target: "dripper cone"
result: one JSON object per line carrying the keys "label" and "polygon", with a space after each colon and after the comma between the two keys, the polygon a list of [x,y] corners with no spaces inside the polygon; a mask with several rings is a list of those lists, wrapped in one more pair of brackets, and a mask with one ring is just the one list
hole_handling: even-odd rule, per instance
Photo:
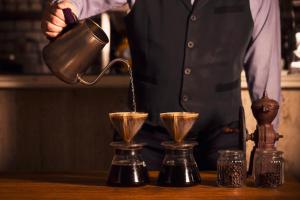
{"label": "dripper cone", "polygon": [[125,142],[129,144],[132,140],[133,138],[142,126],[146,119],[147,119],[148,115],[147,113],[131,112],[119,112],[115,113],[111,113],[109,114],[110,120],[115,129],[117,130]]}
{"label": "dripper cone", "polygon": [[161,112],[160,117],[162,120],[164,125],[168,130],[172,136],[175,142],[180,143],[182,143],[183,140],[189,131],[192,127],[194,123],[198,118],[199,114],[198,113],[184,112],[171,112],[169,113],[162,113]]}

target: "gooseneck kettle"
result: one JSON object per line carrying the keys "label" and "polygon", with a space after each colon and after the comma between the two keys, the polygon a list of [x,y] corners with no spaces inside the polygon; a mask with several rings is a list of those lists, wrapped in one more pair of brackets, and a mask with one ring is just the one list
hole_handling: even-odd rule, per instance
{"label": "gooseneck kettle", "polygon": [[128,69],[130,67],[127,60],[119,58],[112,60],[102,71],[94,81],[90,82],[86,81],[82,77],[93,61],[98,57],[99,53],[109,41],[108,37],[98,23],[89,18],[85,20],[78,21],[76,17],[69,8],[65,8],[63,12],[67,26],[59,36],[50,41],[48,45],[43,48],[43,57],[46,64],[53,74],[66,83],[71,84],[80,83],[86,85],[93,85],[104,76],[106,71],[114,64],[117,62],[121,62],[127,65]]}

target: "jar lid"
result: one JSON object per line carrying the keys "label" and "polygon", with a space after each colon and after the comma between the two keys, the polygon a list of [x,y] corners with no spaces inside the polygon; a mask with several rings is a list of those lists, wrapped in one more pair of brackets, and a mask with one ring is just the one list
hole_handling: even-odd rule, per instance
{"label": "jar lid", "polygon": [[271,155],[282,155],[283,153],[283,151],[280,151],[272,149],[257,149],[256,152],[260,154]]}
{"label": "jar lid", "polygon": [[244,155],[245,154],[244,151],[240,150],[220,150],[217,152],[221,155]]}

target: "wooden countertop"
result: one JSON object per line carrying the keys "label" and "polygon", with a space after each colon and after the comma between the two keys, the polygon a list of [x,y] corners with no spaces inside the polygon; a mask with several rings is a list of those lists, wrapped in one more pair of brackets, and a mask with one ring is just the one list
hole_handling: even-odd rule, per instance
{"label": "wooden countertop", "polygon": [[45,199],[58,200],[75,200],[83,199],[91,200],[95,199],[100,200],[112,199],[135,200],[135,199],[142,200],[154,199],[159,200],[171,199],[174,200],[191,200],[195,199],[200,200],[211,200],[236,199],[253,200],[258,199],[269,200],[267,199],[293,200],[300,199],[300,183],[289,179],[284,185],[278,188],[274,189],[256,188],[250,185],[246,187],[234,189],[232,188],[223,188],[217,187],[215,182],[216,178],[215,173],[209,172],[201,172],[202,181],[201,185],[185,188],[171,188],[159,187],[155,185],[155,178],[158,174],[154,172],[150,173],[152,184],[143,187],[133,188],[118,188],[105,186],[105,181],[106,173],[102,172],[91,172],[86,174],[72,173],[54,173],[32,174],[25,174],[21,173],[13,174],[0,174],[0,199],[3,200],[34,200],[36,199],[41,200]]}

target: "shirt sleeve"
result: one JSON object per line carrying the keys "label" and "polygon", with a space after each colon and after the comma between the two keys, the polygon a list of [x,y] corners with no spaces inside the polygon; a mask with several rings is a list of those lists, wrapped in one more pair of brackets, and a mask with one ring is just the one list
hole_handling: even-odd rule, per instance
{"label": "shirt sleeve", "polygon": [[127,0],[68,0],[71,2],[77,7],[79,15],[78,18],[81,19],[82,19],[99,14],[111,9],[123,6],[124,5],[129,1]]}
{"label": "shirt sleeve", "polygon": [[[269,97],[279,102],[281,97],[281,63],[280,20],[280,12],[278,0],[249,0],[252,2],[251,9],[254,22],[254,26],[251,43],[246,54],[244,66],[245,70],[250,94],[252,101],[262,97],[265,87]],[[277,129],[279,122],[279,117],[277,116],[273,123]]]}

